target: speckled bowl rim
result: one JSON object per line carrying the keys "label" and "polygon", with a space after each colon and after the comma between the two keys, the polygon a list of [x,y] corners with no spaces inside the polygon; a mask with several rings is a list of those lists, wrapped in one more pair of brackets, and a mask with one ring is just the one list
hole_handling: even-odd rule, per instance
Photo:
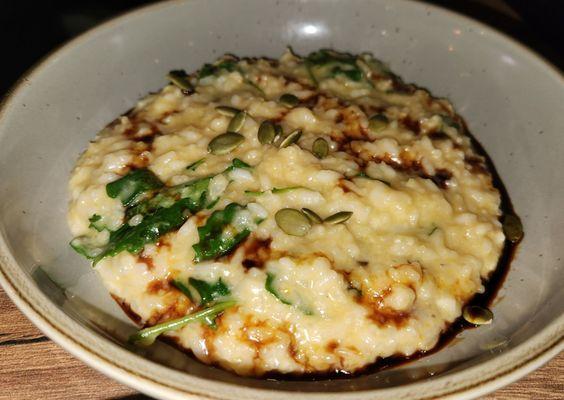
{"label": "speckled bowl rim", "polygon": [[[144,363],[155,368],[165,368],[128,351],[83,327],[55,306],[39,289],[13,258],[4,234],[0,230],[0,284],[14,303],[41,331],[59,345],[91,367],[124,384],[152,396],[168,399],[221,399],[238,395],[251,395],[257,398],[280,398],[299,393],[303,399],[390,399],[431,399],[439,396],[445,399],[472,399],[490,392],[517,380],[539,367],[564,350],[564,315],[560,316],[539,332],[513,349],[479,365],[427,381],[423,381],[390,388],[344,393],[310,392],[306,393],[279,391],[251,388],[199,378],[185,374],[185,379],[198,384],[199,390],[192,392],[176,386],[155,380],[135,366],[141,367]],[[119,15],[89,30],[52,51],[39,61],[22,76],[7,93],[0,104],[0,121],[9,110],[15,97],[30,79],[56,58],[64,56],[65,52],[84,43],[97,33],[141,14],[149,14],[158,9],[174,6],[192,0],[171,0],[145,6]],[[440,13],[446,17],[476,26],[518,50],[521,54],[545,69],[546,73],[554,75],[564,83],[562,73],[539,55],[510,37],[488,26],[470,18],[434,5],[410,0],[401,0],[412,6]],[[227,396],[210,395],[204,387],[211,384]],[[170,369],[171,373],[183,373]],[[73,331],[74,337],[66,333]],[[93,346],[101,342],[104,346]],[[110,352],[116,353],[113,358]]]}

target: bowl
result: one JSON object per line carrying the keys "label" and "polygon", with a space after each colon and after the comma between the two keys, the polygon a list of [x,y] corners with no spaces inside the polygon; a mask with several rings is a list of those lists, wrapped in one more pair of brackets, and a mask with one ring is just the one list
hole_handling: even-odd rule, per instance
{"label": "bowl", "polygon": [[[285,399],[291,394],[303,399],[425,399],[440,396],[470,398],[486,393],[523,376],[562,350],[564,327],[564,245],[564,179],[563,134],[564,81],[560,73],[530,51],[480,23],[430,5],[398,0],[231,0],[194,0],[160,3],[132,12],[95,28],[50,55],[20,80],[1,106],[0,121],[0,282],[17,306],[47,335],[85,363],[124,383],[158,398]],[[200,363],[163,343],[145,350],[129,347],[125,339],[135,328],[110,297],[89,265],[69,248],[70,233],[66,224],[67,180],[78,155],[102,127],[135,104],[140,97],[163,86],[168,70],[182,68],[190,71],[226,52],[252,56],[278,56],[288,44],[301,54],[324,47],[354,52],[371,51],[407,80],[425,86],[437,95],[450,98],[491,156],[525,225],[525,236],[494,306],[495,319],[492,325],[462,332],[447,348],[416,361],[377,373],[332,380],[265,380],[241,377]]]}

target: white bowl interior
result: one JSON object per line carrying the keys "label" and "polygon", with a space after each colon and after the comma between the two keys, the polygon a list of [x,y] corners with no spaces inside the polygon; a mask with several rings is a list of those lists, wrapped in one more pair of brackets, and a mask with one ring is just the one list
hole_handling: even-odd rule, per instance
{"label": "white bowl interior", "polygon": [[[53,323],[63,327],[76,326],[75,337],[84,343],[98,336],[100,352],[114,352],[134,328],[106,292],[88,263],[69,248],[70,234],[66,226],[67,180],[76,158],[100,128],[135,104],[140,97],[164,85],[166,71],[179,68],[192,70],[224,53],[276,57],[290,44],[298,54],[325,47],[356,52],[371,51],[407,80],[428,88],[436,95],[449,97],[493,160],[524,223],[526,235],[494,307],[495,322],[489,326],[467,331],[447,348],[435,354],[397,368],[355,378],[320,382],[280,382],[241,378],[201,364],[163,344],[142,354],[158,363],[201,377],[245,386],[294,391],[352,391],[391,387],[460,373],[476,365],[489,362],[519,347],[561,317],[564,307],[564,259],[564,179],[563,135],[564,119],[564,84],[561,76],[525,50],[476,23],[421,4],[393,0],[304,1],[244,0],[237,1],[199,0],[157,5],[102,26],[55,54],[24,81],[4,109],[0,122],[0,231],[10,254],[2,258],[6,265],[17,262],[19,270],[7,270],[11,283],[36,300]],[[157,380],[177,380],[170,385],[189,385],[177,376],[155,367],[151,362],[131,357],[133,371],[152,370]],[[483,350],[495,342],[501,345],[491,350]],[[127,352],[139,351],[126,347]]]}

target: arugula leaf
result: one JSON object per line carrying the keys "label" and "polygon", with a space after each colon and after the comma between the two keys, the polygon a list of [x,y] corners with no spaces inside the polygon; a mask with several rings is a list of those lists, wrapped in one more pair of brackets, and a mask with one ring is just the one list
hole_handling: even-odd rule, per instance
{"label": "arugula leaf", "polygon": [[102,231],[107,228],[100,222],[102,218],[101,216],[97,214],[93,214],[89,219],[90,225],[89,223],[89,228],[92,228],[99,232],[103,232]]}
{"label": "arugula leaf", "polygon": [[347,53],[340,53],[332,50],[323,49],[310,53],[306,58],[304,63],[311,78],[316,84],[321,80],[339,75],[344,75],[349,79],[355,81],[359,81],[363,79],[364,75],[362,71],[356,64],[356,57]]}
{"label": "arugula leaf", "polygon": [[152,198],[144,201],[134,207],[129,208],[126,212],[126,217],[131,217],[137,214],[145,215],[154,212],[160,208],[164,208],[172,206],[177,200],[184,200],[184,203],[190,212],[195,213],[206,207],[206,194],[212,177],[205,177],[178,185],[166,188]]}
{"label": "arugula leaf", "polygon": [[232,161],[232,165],[227,168],[223,171],[223,173],[227,173],[237,168],[244,169],[252,169],[252,166],[237,158],[234,158]]}
{"label": "arugula leaf", "polygon": [[308,190],[308,189],[302,186],[293,186],[289,187],[277,188],[272,188],[271,191],[274,194],[280,194],[295,190],[300,189],[304,189]]}
{"label": "arugula leaf", "polygon": [[356,68],[352,69],[345,69],[338,66],[334,67],[331,71],[331,76],[334,77],[338,75],[343,75],[347,77],[348,79],[359,82],[358,81],[362,80],[363,76],[363,74],[361,70]]}
{"label": "arugula leaf", "polygon": [[226,254],[231,251],[249,235],[251,231],[248,227],[238,230],[235,226],[231,225],[237,213],[245,208],[237,203],[230,203],[225,209],[214,211],[203,226],[198,228],[199,242],[193,245],[195,253],[194,261],[199,262],[215,258]]}
{"label": "arugula leaf", "polygon": [[205,162],[205,158],[202,158],[192,163],[185,168],[188,170],[195,171],[199,166]]}
{"label": "arugula leaf", "polygon": [[153,344],[157,337],[161,334],[165,332],[177,330],[190,323],[198,321],[215,320],[215,318],[225,310],[235,305],[236,301],[226,301],[224,302],[220,302],[210,307],[187,315],[183,317],[172,320],[147,328],[141,330],[129,337],[129,343],[147,346]]}
{"label": "arugula leaf", "polygon": [[229,72],[233,72],[236,68],[238,62],[231,60],[225,60],[218,63],[220,64],[214,65],[206,63],[200,70],[198,74],[198,79],[202,79],[212,75],[215,75],[221,71],[225,70]]}
{"label": "arugula leaf", "polygon": [[264,191],[257,191],[245,190],[244,193],[251,196],[259,196],[264,194],[266,192]]}
{"label": "arugula leaf", "polygon": [[75,251],[88,259],[95,259],[102,253],[104,248],[100,244],[96,239],[88,236],[81,236],[71,239],[70,245]]}
{"label": "arugula leaf", "polygon": [[265,283],[265,289],[272,294],[281,302],[284,304],[288,305],[292,305],[292,303],[281,296],[275,288],[274,285],[275,275],[271,273],[267,273],[267,277]]}
{"label": "arugula leaf", "polygon": [[178,201],[170,207],[166,208],[160,208],[153,213],[144,217],[141,223],[135,226],[131,226],[126,223],[116,231],[110,233],[110,241],[101,254],[94,258],[94,264],[106,257],[114,256],[125,250],[133,254],[141,252],[144,246],[150,243],[154,243],[163,235],[173,230],[178,228],[184,223],[188,216],[186,211],[189,210],[188,199],[183,199]]}
{"label": "arugula leaf", "polygon": [[132,206],[139,202],[149,191],[163,187],[164,185],[149,169],[138,169],[130,172],[126,175],[117,180],[106,185],[106,191],[108,196],[112,198],[119,198],[124,206]]}
{"label": "arugula leaf", "polygon": [[198,293],[200,297],[200,305],[205,306],[217,299],[228,295],[231,293],[227,285],[223,282],[221,278],[213,284],[211,284],[205,281],[196,279],[191,277],[189,279],[189,283]]}
{"label": "arugula leaf", "polygon": [[189,298],[189,300],[193,302],[194,299],[190,290],[183,282],[178,279],[174,279],[171,283],[175,287],[182,292],[185,296]]}

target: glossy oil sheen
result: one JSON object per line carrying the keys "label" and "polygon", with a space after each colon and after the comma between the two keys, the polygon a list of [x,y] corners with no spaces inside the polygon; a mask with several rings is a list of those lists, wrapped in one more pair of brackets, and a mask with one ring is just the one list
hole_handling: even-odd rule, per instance
{"label": "glossy oil sheen", "polygon": [[[299,392],[302,399],[417,399],[452,393],[468,398],[505,383],[528,368],[522,363],[562,349],[564,294],[560,287],[564,279],[564,189],[563,170],[564,84],[561,76],[533,55],[482,25],[423,4],[394,0],[321,0],[285,1],[263,0],[199,0],[159,4],[106,24],[63,48],[34,71],[5,103],[0,116],[0,281],[28,316],[66,348],[112,376],[157,397],[180,398],[185,392],[205,394],[219,398],[286,399],[289,392]],[[433,94],[449,97],[492,159],[524,224],[526,234],[492,310],[496,316],[492,324],[463,332],[446,348],[420,360],[377,373],[330,381],[314,382],[274,381],[244,378],[202,364],[161,343],[145,351],[124,344],[134,327],[110,297],[86,261],[71,251],[65,219],[68,177],[77,157],[99,129],[130,107],[142,96],[165,85],[167,71],[181,68],[190,71],[226,52],[244,56],[278,56],[288,44],[301,54],[324,46],[353,52],[370,51],[385,61],[407,81],[427,87]]]}

